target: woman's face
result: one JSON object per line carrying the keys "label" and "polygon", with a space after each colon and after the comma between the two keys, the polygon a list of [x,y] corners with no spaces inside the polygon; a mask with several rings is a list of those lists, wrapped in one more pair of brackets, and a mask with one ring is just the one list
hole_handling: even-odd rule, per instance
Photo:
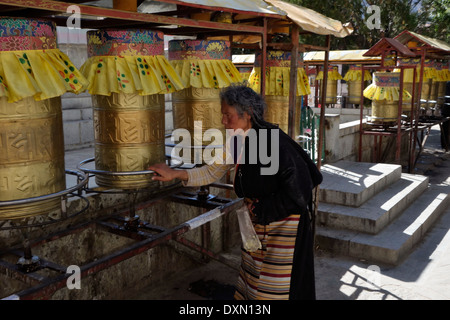
{"label": "woman's face", "polygon": [[225,129],[232,129],[236,131],[237,129],[241,129],[245,131],[251,128],[251,119],[250,115],[246,112],[244,112],[243,116],[239,116],[239,115],[234,107],[229,105],[225,102],[222,102],[221,108],[222,116],[222,123],[225,127]]}

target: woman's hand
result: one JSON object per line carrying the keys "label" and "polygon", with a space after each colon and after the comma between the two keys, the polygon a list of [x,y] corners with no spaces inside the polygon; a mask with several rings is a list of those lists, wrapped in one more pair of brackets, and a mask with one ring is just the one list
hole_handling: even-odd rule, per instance
{"label": "woman's hand", "polygon": [[171,168],[164,163],[158,163],[148,167],[148,170],[152,170],[155,171],[154,175],[151,180],[164,181],[170,181],[177,178],[183,180],[188,180],[188,175],[186,171],[187,170],[176,170]]}

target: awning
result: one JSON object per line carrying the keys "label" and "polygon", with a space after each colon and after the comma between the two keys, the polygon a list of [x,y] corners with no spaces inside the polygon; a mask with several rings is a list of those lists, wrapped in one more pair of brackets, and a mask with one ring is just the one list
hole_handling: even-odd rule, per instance
{"label": "awning", "polygon": [[384,53],[389,53],[393,51],[397,52],[399,56],[406,57],[413,57],[417,56],[409,48],[396,39],[388,38],[383,38],[380,40],[363,55],[366,56],[380,56]]}
{"label": "awning", "polygon": [[405,45],[406,45],[411,41],[415,41],[421,43],[420,47],[424,45],[430,48],[434,51],[438,53],[445,54],[450,54],[450,45],[443,41],[425,36],[415,33],[411,31],[405,30],[395,37],[394,39]]}
{"label": "awning", "polygon": [[287,14],[282,11],[261,0],[177,0],[180,2],[199,5],[209,7],[227,8],[234,9],[240,11],[244,11],[250,13],[254,12],[255,13],[276,14],[284,16]]}
{"label": "awning", "polygon": [[178,0],[181,2],[211,7],[228,8],[250,13],[254,12],[270,14],[279,14],[281,19],[285,15],[294,23],[304,30],[315,34],[324,35],[331,35],[342,38],[350,35],[353,31],[352,25],[343,25],[340,21],[330,18],[310,9],[282,1],[278,0],[268,0],[264,1],[260,0]]}
{"label": "awning", "polygon": [[332,35],[341,38],[348,36],[354,31],[350,24],[343,25],[340,21],[332,19],[310,9],[289,3],[277,0],[267,0],[267,2],[273,5],[273,6],[286,12],[288,18],[291,20],[304,30],[315,34],[326,35]]}
{"label": "awning", "polygon": [[[343,64],[347,63],[350,64],[371,63],[376,63],[381,61],[381,56],[375,56],[371,57],[363,56],[363,54],[367,52],[367,48],[362,50],[341,50],[329,51],[329,64]],[[324,60],[325,52],[323,51],[311,51],[303,53],[303,58],[304,62],[308,62],[314,64],[323,64]],[[253,64],[255,58],[254,54],[245,54],[241,55],[232,55],[232,62],[237,64],[242,63]]]}
{"label": "awning", "polygon": [[[329,52],[329,63],[336,63],[340,64],[345,63],[352,63],[356,64],[364,62],[376,62],[381,60],[381,57],[368,57],[363,55],[367,52],[367,49],[363,49],[361,50],[337,50]],[[324,51],[312,51],[304,53],[304,62],[320,63],[319,64],[324,62],[324,55],[325,57]]]}

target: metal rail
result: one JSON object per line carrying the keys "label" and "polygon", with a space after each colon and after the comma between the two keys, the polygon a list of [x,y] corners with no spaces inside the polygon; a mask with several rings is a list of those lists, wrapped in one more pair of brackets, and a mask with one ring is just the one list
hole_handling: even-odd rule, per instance
{"label": "metal rail", "polygon": [[[76,226],[69,230],[64,230],[34,242],[33,246],[58,239],[73,233],[79,233],[95,225],[109,232],[136,240],[136,242],[84,265],[80,266],[81,274],[81,279],[85,278],[157,246],[166,243],[170,240],[175,240],[190,248],[215,259],[224,262],[223,258],[204,247],[180,237],[187,232],[206,225],[215,219],[219,218],[243,205],[243,199],[212,199],[209,205],[216,204],[216,206],[200,215],[171,228],[166,228],[150,224],[141,220],[137,230],[129,230],[120,224],[123,220],[123,215],[126,211],[114,216],[110,216]],[[67,280],[72,275],[64,272],[68,267],[41,258],[40,268],[29,273],[25,273],[16,265],[0,260],[0,272],[7,274],[11,277],[32,285],[31,287],[16,293],[7,299],[50,299],[55,292],[67,285]],[[53,278],[40,276],[35,272],[44,268],[48,268],[60,273]],[[178,190],[172,192],[170,200],[193,204],[192,199],[188,200],[182,197],[177,197]],[[142,207],[150,206],[160,198],[147,201]],[[116,219],[119,223],[112,223],[105,220]],[[17,250],[12,250],[11,254],[18,254]],[[198,201],[198,205],[202,206],[202,201]]]}
{"label": "metal rail", "polygon": [[[77,176],[77,184],[64,190],[55,193],[29,198],[6,201],[0,201],[0,210],[4,207],[12,207],[11,210],[16,206],[30,204],[53,199],[60,198],[61,200],[61,219],[53,219],[48,221],[30,224],[26,223],[15,224],[9,227],[0,226],[0,231],[7,230],[19,229],[36,227],[40,227],[62,221],[76,216],[86,211],[89,207],[89,202],[82,194],[82,189],[88,184],[88,176],[81,172],[72,170],[65,170],[66,174]],[[67,213],[67,196],[73,196],[82,199],[85,203],[83,207],[77,211],[69,215]],[[11,219],[7,219],[4,221],[8,221]],[[43,216],[44,214],[39,215]]]}

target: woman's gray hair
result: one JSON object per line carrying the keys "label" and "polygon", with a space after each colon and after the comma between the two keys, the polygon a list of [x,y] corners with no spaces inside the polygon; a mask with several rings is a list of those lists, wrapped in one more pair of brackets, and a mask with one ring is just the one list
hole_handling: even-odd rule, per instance
{"label": "woman's gray hair", "polygon": [[264,113],[266,108],[266,104],[262,96],[246,85],[241,83],[237,84],[233,84],[228,87],[224,88],[220,93],[220,99],[225,102],[229,105],[235,108],[239,116],[243,116],[244,112],[246,112],[251,116],[252,126],[264,128],[265,127],[272,127],[273,125],[268,123],[264,119]]}

